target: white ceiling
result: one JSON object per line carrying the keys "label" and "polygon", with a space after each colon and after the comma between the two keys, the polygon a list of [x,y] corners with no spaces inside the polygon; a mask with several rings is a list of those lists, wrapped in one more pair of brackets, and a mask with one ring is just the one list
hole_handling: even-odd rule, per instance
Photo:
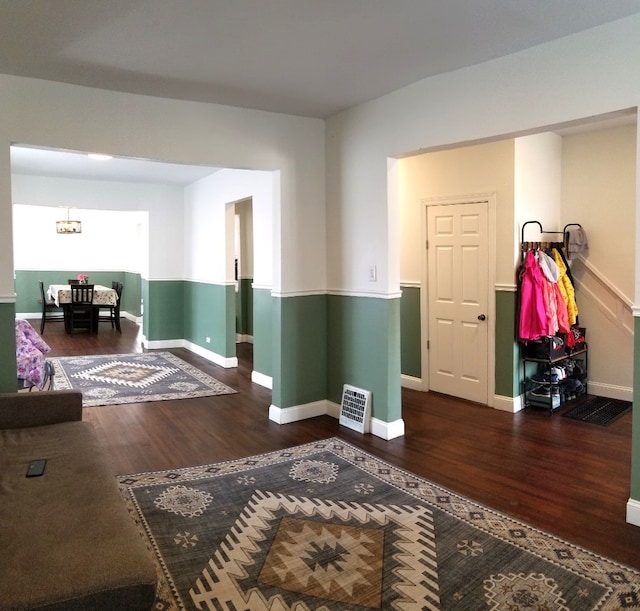
{"label": "white ceiling", "polygon": [[0,72],[162,97],[205,101],[322,118],[432,75],[472,65],[640,12],[640,0],[127,0],[0,0]]}
{"label": "white ceiling", "polygon": [[59,177],[77,179],[160,184],[171,186],[184,187],[217,171],[216,168],[128,158],[114,158],[110,160],[93,160],[84,153],[55,150],[14,145],[11,149],[11,170],[13,174]]}
{"label": "white ceiling", "polygon": [[[211,102],[325,119],[341,110],[385,94],[426,77],[486,61],[640,12],[640,0],[376,0],[0,0],[0,72],[153,96]],[[180,166],[160,169],[162,176],[187,173],[175,181],[189,180],[188,173],[202,171]],[[158,173],[137,161],[143,180],[154,180]],[[27,171],[25,156],[19,152],[15,157],[17,171]],[[123,180],[132,180],[133,166],[125,165]],[[43,151],[31,154],[32,163],[43,163]],[[81,160],[67,154],[66,161]]]}

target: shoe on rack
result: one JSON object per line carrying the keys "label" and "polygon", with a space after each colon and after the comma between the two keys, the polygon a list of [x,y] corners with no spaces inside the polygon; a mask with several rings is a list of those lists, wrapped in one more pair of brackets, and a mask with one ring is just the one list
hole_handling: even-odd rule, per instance
{"label": "shoe on rack", "polygon": [[543,398],[547,398],[547,399],[551,397],[551,393],[549,387],[541,385],[531,391],[530,394],[532,397]]}
{"label": "shoe on rack", "polygon": [[538,373],[532,376],[531,380],[539,384],[558,384],[559,380],[557,373],[549,372],[545,372],[543,373]]}

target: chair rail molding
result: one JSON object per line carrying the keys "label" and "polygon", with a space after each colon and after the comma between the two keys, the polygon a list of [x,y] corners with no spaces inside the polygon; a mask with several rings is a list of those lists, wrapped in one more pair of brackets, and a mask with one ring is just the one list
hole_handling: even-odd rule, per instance
{"label": "chair rail molding", "polygon": [[607,318],[630,334],[634,335],[634,316],[640,315],[640,308],[635,306],[631,300],[620,290],[610,282],[604,274],[590,262],[580,254],[572,263],[572,272],[575,277],[579,277],[578,290],[590,298]]}

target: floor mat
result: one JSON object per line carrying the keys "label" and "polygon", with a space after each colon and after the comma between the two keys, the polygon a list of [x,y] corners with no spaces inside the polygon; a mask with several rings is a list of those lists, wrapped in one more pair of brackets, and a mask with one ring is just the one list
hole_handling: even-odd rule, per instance
{"label": "floor mat", "polygon": [[632,407],[632,403],[627,401],[602,397],[590,397],[584,402],[563,414],[563,416],[582,421],[602,425],[607,425],[620,416]]}

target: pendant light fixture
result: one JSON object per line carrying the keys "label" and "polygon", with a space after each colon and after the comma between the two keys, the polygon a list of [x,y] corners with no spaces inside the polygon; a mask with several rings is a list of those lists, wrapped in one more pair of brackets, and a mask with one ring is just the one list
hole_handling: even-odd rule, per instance
{"label": "pendant light fixture", "polygon": [[82,228],[81,221],[77,220],[71,220],[70,215],[69,208],[67,208],[67,219],[65,220],[56,221],[56,232],[59,234],[76,234],[82,232]]}

